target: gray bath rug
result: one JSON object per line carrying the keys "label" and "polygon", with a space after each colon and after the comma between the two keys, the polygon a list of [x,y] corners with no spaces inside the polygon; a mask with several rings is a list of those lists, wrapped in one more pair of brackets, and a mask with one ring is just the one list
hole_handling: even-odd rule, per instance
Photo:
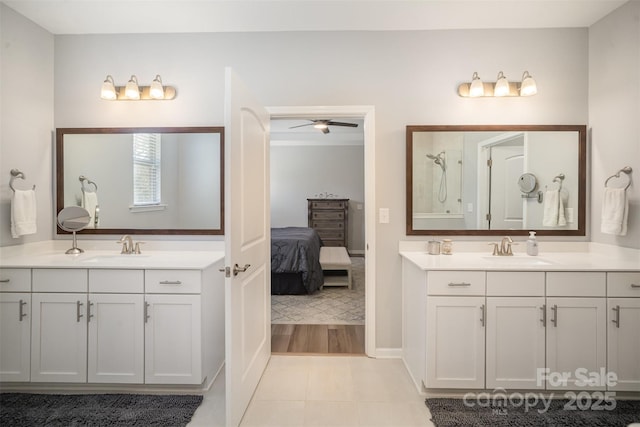
{"label": "gray bath rug", "polygon": [[[528,408],[516,401],[515,405],[507,402],[506,406],[498,405],[491,405],[485,406],[486,401],[481,401],[482,407],[476,399],[468,400],[466,405],[464,399],[440,398],[428,398],[425,402],[431,414],[432,420],[436,427],[572,427],[624,427],[634,422],[640,422],[640,401],[624,400],[615,400],[615,409],[607,410],[607,404],[593,399],[586,409],[579,409],[575,401],[563,399],[552,400],[546,411],[541,401],[536,405]],[[601,408],[597,411],[590,408]],[[571,410],[566,408],[576,408]]]}
{"label": "gray bath rug", "polygon": [[15,427],[54,426],[76,427],[83,426],[142,426],[147,427],[158,426],[185,427],[204,398],[200,395],[160,395],[114,394],[61,395],[45,394],[0,393],[0,425]]}

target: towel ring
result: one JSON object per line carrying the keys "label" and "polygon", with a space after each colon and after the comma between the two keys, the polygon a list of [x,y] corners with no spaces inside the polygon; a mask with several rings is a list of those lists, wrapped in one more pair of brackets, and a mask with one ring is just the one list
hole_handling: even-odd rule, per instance
{"label": "towel ring", "polygon": [[[558,189],[556,189],[560,192],[562,189],[562,185],[564,178],[565,180],[565,175],[562,173],[560,173],[553,178],[552,183],[554,182],[558,183]],[[546,185],[545,188],[546,190]]]}
{"label": "towel ring", "polygon": [[[24,174],[24,173],[17,169],[11,169],[10,173],[11,177],[9,182],[9,186],[11,190],[15,193],[16,190],[14,186],[14,180],[19,178],[24,180],[26,178]],[[32,188],[34,191],[36,187],[34,184]]]}
{"label": "towel ring", "polygon": [[97,184],[93,181],[89,179],[85,176],[80,174],[79,179],[79,180],[81,184],[81,188],[83,192],[87,192],[88,189],[85,186],[85,180],[87,185],[88,184],[95,186],[93,192],[97,192],[98,188]]}
{"label": "towel ring", "polygon": [[628,166],[626,166],[614,174],[609,177],[605,182],[605,187],[607,187],[608,182],[613,178],[620,178],[620,174],[622,173],[626,174],[628,179],[628,184],[623,188],[626,190],[630,187],[631,183],[631,178],[632,168]]}

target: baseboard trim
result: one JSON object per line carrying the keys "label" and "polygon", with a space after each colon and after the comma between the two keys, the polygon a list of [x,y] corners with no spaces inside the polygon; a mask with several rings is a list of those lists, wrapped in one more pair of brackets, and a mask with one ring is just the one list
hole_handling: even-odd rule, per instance
{"label": "baseboard trim", "polygon": [[375,357],[377,358],[392,359],[400,359],[402,356],[402,349],[400,348],[376,348],[376,353]]}

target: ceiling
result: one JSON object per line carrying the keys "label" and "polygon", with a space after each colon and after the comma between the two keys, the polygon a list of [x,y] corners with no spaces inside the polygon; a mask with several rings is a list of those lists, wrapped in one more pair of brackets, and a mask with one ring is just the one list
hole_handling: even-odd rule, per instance
{"label": "ceiling", "polygon": [[2,0],[5,4],[53,34],[174,33],[272,31],[346,31],[464,29],[507,28],[537,28],[588,27],[628,0],[362,0],[92,0]]}

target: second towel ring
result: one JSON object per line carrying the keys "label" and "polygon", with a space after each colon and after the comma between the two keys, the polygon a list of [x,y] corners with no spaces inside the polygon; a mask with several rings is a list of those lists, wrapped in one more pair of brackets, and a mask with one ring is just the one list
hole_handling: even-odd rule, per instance
{"label": "second towel ring", "polygon": [[86,184],[90,184],[94,186],[94,188],[93,192],[97,192],[98,188],[97,184],[93,181],[89,179],[85,176],[84,175],[80,175],[79,177],[79,181],[81,182],[82,191],[86,193],[87,189],[85,186],[85,182],[86,180]]}
{"label": "second towel ring", "polygon": [[623,188],[626,190],[630,187],[631,183],[631,178],[632,168],[628,166],[626,166],[614,174],[609,177],[605,182],[605,187],[606,187],[609,181],[613,178],[620,178],[620,174],[622,173],[626,174],[628,179],[628,184]]}

